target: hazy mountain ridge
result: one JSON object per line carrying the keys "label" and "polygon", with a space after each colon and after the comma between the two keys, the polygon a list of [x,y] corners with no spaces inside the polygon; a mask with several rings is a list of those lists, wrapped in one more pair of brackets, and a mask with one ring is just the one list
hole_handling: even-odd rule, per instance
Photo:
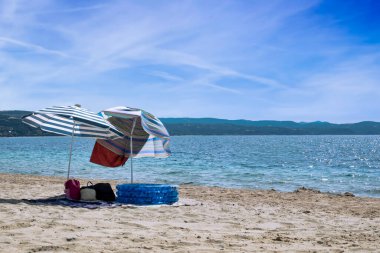
{"label": "hazy mountain ridge", "polygon": [[22,123],[21,118],[22,116],[30,114],[32,112],[26,111],[0,111],[0,136],[2,137],[21,136],[37,136],[52,135],[39,129],[34,128]]}
{"label": "hazy mountain ridge", "polygon": [[184,134],[189,131],[190,126],[200,129],[206,134],[212,134],[213,129],[219,132],[224,131],[228,134],[233,134],[234,130],[242,134],[263,134],[288,135],[290,134],[301,135],[340,134],[360,134],[364,135],[369,134],[380,134],[380,123],[378,122],[366,121],[355,123],[338,124],[320,121],[312,122],[277,121],[271,120],[249,121],[251,120],[232,120],[209,118],[161,118],[161,121],[166,125],[178,132]]}
{"label": "hazy mountain ridge", "polygon": [[[320,121],[312,122],[277,121],[271,120],[249,121],[251,120],[232,120],[212,118],[160,118],[165,125],[171,135],[325,135],[354,135],[356,134],[361,135],[380,134],[380,122],[365,121],[357,123],[345,124],[338,124]],[[31,113],[30,111],[0,111],[0,136],[29,136],[52,135],[37,129],[33,128],[21,122],[21,117]]]}

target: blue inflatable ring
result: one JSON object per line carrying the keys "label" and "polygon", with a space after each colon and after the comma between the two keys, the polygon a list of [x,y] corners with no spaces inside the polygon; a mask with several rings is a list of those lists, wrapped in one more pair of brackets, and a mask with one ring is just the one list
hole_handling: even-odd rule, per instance
{"label": "blue inflatable ring", "polygon": [[122,203],[128,204],[143,205],[149,205],[166,204],[170,205],[178,201],[179,196],[178,191],[178,185],[154,184],[120,184],[116,186],[117,192],[117,196],[116,201]]}

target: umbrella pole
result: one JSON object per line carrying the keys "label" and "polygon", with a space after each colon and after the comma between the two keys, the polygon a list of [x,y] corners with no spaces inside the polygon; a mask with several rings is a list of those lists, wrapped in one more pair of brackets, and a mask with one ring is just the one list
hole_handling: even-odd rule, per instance
{"label": "umbrella pole", "polygon": [[134,129],[135,127],[136,122],[136,118],[134,118],[133,120],[132,131],[131,129],[130,140],[130,156],[131,172],[131,185],[133,182],[133,160],[132,156],[133,152],[133,137],[132,139]]}
{"label": "umbrella pole", "polygon": [[67,180],[69,180],[70,168],[71,164],[72,152],[73,143],[74,131],[75,127],[75,123],[74,121],[72,132],[70,149],[69,158],[68,170],[67,175]]}

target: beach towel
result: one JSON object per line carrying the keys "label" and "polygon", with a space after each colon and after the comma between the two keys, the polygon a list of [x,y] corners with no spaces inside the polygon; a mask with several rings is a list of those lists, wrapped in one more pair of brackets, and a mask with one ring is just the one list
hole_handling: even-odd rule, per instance
{"label": "beach towel", "polygon": [[126,156],[117,154],[108,149],[104,147],[97,141],[96,141],[91,155],[90,162],[104,166],[109,167],[116,167],[124,165],[125,163],[128,159]]}
{"label": "beach towel", "polygon": [[119,203],[110,202],[98,201],[82,201],[70,200],[68,199],[64,196],[55,196],[57,197],[53,197],[44,199],[23,199],[24,202],[29,204],[36,205],[47,205],[62,206],[74,208],[85,208],[89,209],[106,208],[112,208],[117,207],[123,205]]}

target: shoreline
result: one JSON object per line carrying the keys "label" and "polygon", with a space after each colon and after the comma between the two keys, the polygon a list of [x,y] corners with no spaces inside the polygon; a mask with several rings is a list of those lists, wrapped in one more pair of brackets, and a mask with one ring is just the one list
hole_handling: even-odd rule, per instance
{"label": "shoreline", "polygon": [[[180,199],[192,200],[194,205],[174,206],[125,206],[110,208],[89,209],[47,205],[30,205],[19,200],[51,197],[63,194],[64,177],[35,176],[20,174],[0,174],[2,189],[0,193],[0,235],[0,252],[35,252],[39,251],[58,252],[218,252],[255,252],[291,251],[301,252],[326,251],[331,252],[356,251],[375,251],[379,249],[380,226],[380,198],[356,197],[323,193],[308,189],[300,189],[294,192],[280,192],[268,190],[254,190],[184,185],[180,185]],[[116,181],[102,180],[102,182],[109,182],[115,185]],[[80,180],[83,186],[87,180]]]}
{"label": "shoreline", "polygon": [[[185,186],[196,187],[216,188],[223,189],[239,190],[248,191],[270,191],[270,192],[274,191],[280,193],[292,193],[303,190],[310,191],[317,193],[325,194],[335,196],[347,196],[361,198],[380,199],[380,197],[374,196],[362,195],[358,195],[352,192],[336,192],[322,191],[316,188],[311,188],[302,186],[292,191],[284,191],[272,188],[273,189],[263,189],[243,187],[226,187],[214,185],[210,185],[198,184],[192,182],[179,184],[161,182],[157,182],[157,184],[171,184],[177,185],[180,187],[187,187]],[[115,184],[123,184],[130,182],[127,180],[119,180],[103,178],[83,179],[85,178],[74,178],[80,181],[82,187],[82,181],[86,183],[89,181],[106,182],[112,183],[115,190]],[[63,180],[62,182],[66,182],[66,177],[62,176],[39,175],[26,173],[18,173],[4,172],[0,172],[0,177],[3,175],[17,175],[37,177],[45,178],[53,178]],[[143,183],[145,182],[136,181],[136,183]],[[148,182],[152,184],[156,184],[155,182]]]}

